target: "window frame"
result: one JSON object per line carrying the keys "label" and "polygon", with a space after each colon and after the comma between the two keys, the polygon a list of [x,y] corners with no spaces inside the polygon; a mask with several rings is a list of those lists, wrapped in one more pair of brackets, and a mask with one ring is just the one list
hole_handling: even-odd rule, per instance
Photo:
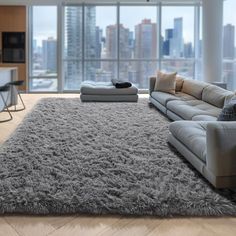
{"label": "window frame", "polygon": [[[61,59],[60,52],[61,52],[60,47],[60,37],[61,39],[60,23],[59,18],[60,20],[60,9],[59,5],[53,4],[35,4],[28,7],[28,23],[29,27],[28,42],[28,82],[27,84],[28,90],[27,92],[34,93],[58,93],[59,90],[60,92],[60,79],[59,79],[61,74],[60,71],[60,57]],[[33,73],[33,41],[34,37],[33,32],[34,34],[33,21],[33,11],[34,7],[56,7],[57,17],[56,16],[57,24],[56,28],[57,42],[57,50],[56,54],[57,56],[56,60],[57,70],[57,76],[35,76],[31,73]],[[57,88],[55,91],[45,90],[32,90],[31,87],[32,81],[35,79],[56,79],[57,81]]]}
{"label": "window frame", "polygon": [[[85,75],[85,63],[94,62],[98,61],[101,62],[115,62],[117,65],[117,77],[119,80],[120,68],[120,64],[126,62],[133,62],[137,61],[144,62],[150,62],[155,61],[160,68],[156,68],[162,70],[162,61],[173,61],[173,59],[164,59],[162,55],[161,45],[162,29],[162,7],[169,6],[173,7],[175,6],[182,7],[180,6],[186,7],[190,6],[194,7],[194,58],[185,59],[175,59],[175,61],[189,61],[193,62],[193,79],[197,79],[196,74],[197,69],[202,60],[199,56],[200,27],[200,9],[202,5],[200,2],[190,3],[163,3],[159,2],[155,3],[149,3],[148,5],[145,3],[95,3],[69,3],[44,5],[33,5],[29,7],[29,63],[28,70],[29,74],[28,85],[29,91],[33,93],[40,93],[44,92],[49,93],[59,93],[57,92],[69,93],[80,92],[80,89],[76,90],[69,90],[64,88],[65,82],[64,65],[65,61],[70,61],[65,58],[64,51],[64,35],[65,25],[64,19],[65,7],[70,6],[75,6],[82,7],[83,16],[82,19],[82,27],[83,31],[82,36],[83,40],[82,45],[82,60],[78,59],[73,59],[73,61],[82,61],[82,77],[84,81]],[[85,48],[85,31],[84,26],[85,22],[85,18],[84,14],[86,6],[112,6],[116,8],[117,25],[120,25],[120,7],[131,6],[151,6],[156,8],[157,16],[157,46],[158,50],[157,54],[158,58],[156,59],[124,59],[120,58],[120,31],[118,26],[117,29],[117,59],[89,59],[85,58],[84,52]],[[57,77],[53,77],[57,79],[57,91],[42,91],[44,90],[36,91],[30,91],[30,84],[32,79],[37,78],[31,75],[32,69],[32,65],[31,61],[32,57],[33,32],[32,27],[33,29],[32,15],[34,6],[57,6]],[[139,92],[144,93],[148,93],[148,88],[143,89],[139,89]]]}
{"label": "window frame", "polygon": [[[223,30],[222,39],[222,82],[226,84],[227,88],[228,89],[234,92],[236,89],[236,77],[235,79],[236,71],[236,50],[234,53],[234,58],[229,58],[225,57],[224,52],[224,27],[229,24],[234,26],[234,30],[235,30],[234,34],[235,40],[236,42],[236,20],[235,22],[229,21],[226,20],[225,17],[226,8],[230,6],[225,5],[228,3],[230,5],[232,0],[230,0],[228,1],[223,3],[223,22],[222,26]],[[231,76],[228,77],[227,74],[228,73],[232,72]],[[234,51],[236,47],[236,44],[234,41]],[[231,80],[232,78],[232,82]]]}

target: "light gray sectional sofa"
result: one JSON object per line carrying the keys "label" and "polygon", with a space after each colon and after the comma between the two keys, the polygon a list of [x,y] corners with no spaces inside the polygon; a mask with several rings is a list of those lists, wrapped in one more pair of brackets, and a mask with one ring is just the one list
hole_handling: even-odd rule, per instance
{"label": "light gray sectional sofa", "polygon": [[170,134],[168,138],[169,143],[173,145],[207,180],[217,188],[229,188],[236,187],[236,122],[226,122],[216,121],[225,104],[235,95],[231,92],[210,84],[193,80],[187,80],[177,77],[176,88],[176,94],[174,95],[158,91],[154,91],[156,77],[150,77],[150,102],[171,119],[175,121],[169,125]]}

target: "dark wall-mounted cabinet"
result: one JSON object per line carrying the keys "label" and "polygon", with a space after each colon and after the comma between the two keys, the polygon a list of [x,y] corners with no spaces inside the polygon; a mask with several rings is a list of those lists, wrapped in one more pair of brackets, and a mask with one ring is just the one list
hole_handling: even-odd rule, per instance
{"label": "dark wall-mounted cabinet", "polygon": [[25,32],[2,32],[2,62],[5,63],[25,63]]}

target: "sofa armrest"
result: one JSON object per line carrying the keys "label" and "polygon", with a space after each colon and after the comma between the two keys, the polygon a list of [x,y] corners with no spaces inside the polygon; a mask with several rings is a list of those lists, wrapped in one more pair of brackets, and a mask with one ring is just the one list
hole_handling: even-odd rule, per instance
{"label": "sofa armrest", "polygon": [[149,92],[150,96],[151,94],[154,90],[156,79],[156,78],[157,77],[153,76],[149,78]]}
{"label": "sofa armrest", "polygon": [[227,176],[236,175],[236,122],[211,122],[207,124],[207,158],[206,163],[209,170],[216,176]]}

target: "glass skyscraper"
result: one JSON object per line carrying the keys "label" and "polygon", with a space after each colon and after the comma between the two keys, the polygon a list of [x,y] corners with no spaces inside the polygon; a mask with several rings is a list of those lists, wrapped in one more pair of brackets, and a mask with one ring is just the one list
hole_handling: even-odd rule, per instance
{"label": "glass skyscraper", "polygon": [[[83,79],[83,69],[82,65],[83,49],[83,35],[82,37],[83,30],[83,26],[82,24],[83,20],[82,7],[78,6],[67,6],[65,13],[65,25],[66,23],[65,32],[65,57],[66,59],[64,68],[65,78],[65,88],[68,89],[74,90],[78,89]],[[85,8],[85,18],[84,33],[85,41],[84,54],[87,58],[91,59],[96,57],[97,52],[96,45],[96,9],[93,5]],[[85,64],[85,69],[84,71],[86,79],[95,80],[95,68],[89,65],[90,64]]]}
{"label": "glass skyscraper", "polygon": [[43,59],[42,57],[43,61],[42,62],[43,68],[46,72],[47,73],[56,73],[57,69],[57,42],[55,39],[51,38],[42,41]]}
{"label": "glass skyscraper", "polygon": [[183,51],[184,47],[183,40],[183,18],[175,18],[174,21],[173,38],[171,42],[171,50],[170,50],[172,58],[173,57],[183,57]]}

